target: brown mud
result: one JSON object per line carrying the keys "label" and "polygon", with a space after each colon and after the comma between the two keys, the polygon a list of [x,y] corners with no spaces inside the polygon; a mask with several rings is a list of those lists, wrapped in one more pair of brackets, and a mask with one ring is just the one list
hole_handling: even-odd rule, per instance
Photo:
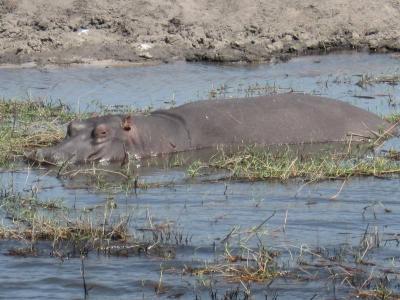
{"label": "brown mud", "polygon": [[259,62],[283,59],[297,55],[318,52],[327,52],[339,49],[350,49],[376,51],[400,51],[400,2],[395,0],[349,0],[272,0],[268,1],[230,0],[213,1],[205,0],[117,0],[113,1],[101,0],[0,0],[0,64],[19,64],[33,62],[38,65],[47,64],[91,63],[101,61],[140,63],[166,62],[185,59],[190,61],[239,62]]}

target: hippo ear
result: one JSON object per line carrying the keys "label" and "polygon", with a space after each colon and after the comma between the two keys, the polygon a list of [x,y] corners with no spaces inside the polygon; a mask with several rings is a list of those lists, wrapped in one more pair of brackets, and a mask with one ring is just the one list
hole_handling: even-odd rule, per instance
{"label": "hippo ear", "polygon": [[131,115],[126,116],[123,120],[122,124],[122,128],[127,131],[131,130],[131,129],[133,125],[133,119]]}

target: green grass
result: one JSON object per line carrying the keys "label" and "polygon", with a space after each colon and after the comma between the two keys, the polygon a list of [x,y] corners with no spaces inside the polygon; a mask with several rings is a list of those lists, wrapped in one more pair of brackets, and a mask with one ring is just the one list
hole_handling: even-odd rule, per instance
{"label": "green grass", "polygon": [[394,113],[392,114],[391,114],[387,116],[385,116],[385,120],[386,120],[391,123],[396,123],[400,122],[400,114],[398,113]]}
{"label": "green grass", "polygon": [[[84,119],[90,117],[91,113],[86,112],[82,113],[75,113],[66,105],[60,102],[23,100],[0,99],[0,168],[12,168],[13,163],[26,152],[38,148],[47,147],[55,144],[65,137],[65,124],[75,119]],[[130,106],[106,106],[94,103],[98,115],[113,113],[114,114],[132,113],[136,112],[147,113],[153,108],[149,107],[140,110]]]}
{"label": "green grass", "polygon": [[1,99],[0,104],[0,166],[7,167],[26,151],[36,148],[49,146],[57,142],[63,138],[64,132],[62,125],[78,117],[78,115],[71,112],[66,106],[59,103],[54,103],[38,101],[25,101],[9,100]]}
{"label": "green grass", "polygon": [[188,175],[195,176],[205,169],[223,169],[229,171],[229,177],[233,179],[250,180],[263,180],[276,179],[284,181],[294,178],[302,178],[309,181],[316,181],[330,179],[346,178],[354,176],[387,176],[395,174],[400,174],[400,163],[387,157],[374,156],[351,154],[335,154],[329,153],[314,155],[300,155],[288,150],[282,152],[263,150],[249,147],[244,150],[230,154],[222,152],[207,162],[196,161],[188,169]]}

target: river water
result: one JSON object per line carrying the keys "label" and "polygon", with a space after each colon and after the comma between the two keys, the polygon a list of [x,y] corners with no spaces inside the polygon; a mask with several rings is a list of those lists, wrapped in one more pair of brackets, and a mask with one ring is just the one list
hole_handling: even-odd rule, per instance
{"label": "river water", "polygon": [[[287,277],[249,286],[253,299],[320,299],[351,298],[356,291],[356,284],[330,274],[328,269],[308,269],[300,260],[306,261],[309,252],[320,248],[330,258],[342,250],[356,247],[366,234],[374,233],[380,240],[379,247],[375,247],[363,257],[375,265],[359,265],[372,277],[390,269],[390,288],[399,293],[399,281],[396,272],[400,270],[400,249],[394,238],[400,235],[400,178],[385,179],[372,177],[307,184],[299,180],[282,183],[274,181],[261,182],[203,181],[188,178],[184,168],[157,168],[142,172],[140,179],[147,182],[173,183],[135,191],[118,189],[104,190],[47,175],[45,169],[34,169],[23,166],[19,171],[1,173],[1,185],[19,192],[36,190],[40,199],[62,199],[63,205],[78,210],[88,210],[101,213],[104,206],[111,197],[115,205],[113,216],[129,214],[131,230],[140,235],[141,229],[156,224],[170,224],[174,232],[187,237],[188,242],[174,247],[174,256],[168,259],[152,255],[132,255],[128,257],[119,257],[90,253],[85,260],[85,276],[89,291],[89,299],[174,299],[213,299],[211,293],[216,292],[216,299],[222,299],[226,290],[238,288],[244,292],[246,283],[231,282],[219,274],[194,276],[181,273],[185,266],[201,267],[206,263],[223,261],[224,239],[230,234],[232,251],[246,247],[253,248],[262,242],[266,247],[281,252],[280,265],[285,269],[299,268],[300,278]],[[361,87],[357,84],[363,76],[379,77],[399,74],[400,60],[390,55],[371,55],[360,53],[346,53],[324,56],[312,56],[296,58],[285,63],[256,65],[220,65],[179,63],[144,67],[101,67],[85,66],[62,68],[0,68],[0,96],[6,98],[44,98],[65,103],[75,110],[95,110],[101,105],[113,109],[117,105],[159,108],[212,97],[254,96],[275,90],[282,91],[299,91],[327,96],[351,103],[383,116],[399,111],[400,91],[399,86],[382,83]],[[80,258],[71,258],[63,261],[45,254],[34,257],[6,256],[14,242],[0,240],[0,299],[84,299]],[[398,147],[398,140],[394,139],[386,147]],[[262,232],[252,235],[254,228],[262,228]],[[164,288],[161,292],[156,288],[161,280]],[[2,213],[4,223],[10,222]]]}

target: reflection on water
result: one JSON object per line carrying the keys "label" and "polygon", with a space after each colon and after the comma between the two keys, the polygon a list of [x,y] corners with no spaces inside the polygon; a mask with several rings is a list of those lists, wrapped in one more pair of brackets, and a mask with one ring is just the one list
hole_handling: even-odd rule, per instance
{"label": "reflection on water", "polygon": [[[262,224],[262,234],[254,235],[246,243],[249,248],[261,243],[282,253],[281,263],[288,267],[295,265],[307,249],[322,249],[333,253],[345,245],[350,248],[359,245],[368,228],[378,231],[381,243],[364,257],[366,261],[374,262],[375,266],[362,265],[368,274],[384,269],[398,269],[400,265],[399,248],[395,241],[384,243],[400,233],[399,213],[400,199],[399,178],[384,179],[371,177],[306,184],[298,180],[282,183],[275,181],[264,182],[206,181],[188,178],[184,167],[174,167],[174,158],[159,166],[142,164],[134,173],[144,182],[169,183],[164,185],[141,188],[136,191],[123,189],[112,175],[108,180],[114,189],[97,189],[81,180],[68,180],[49,175],[46,169],[34,169],[23,166],[20,171],[1,173],[0,183],[3,188],[29,193],[36,190],[41,200],[61,198],[66,207],[100,213],[108,200],[114,200],[113,212],[114,216],[130,214],[130,229],[140,236],[141,229],[152,224],[171,224],[178,230],[190,236],[190,246],[177,246],[176,256],[172,259],[144,255],[125,257],[112,257],[90,253],[85,262],[86,281],[90,288],[89,295],[95,299],[148,299],[159,298],[210,299],[210,287],[222,299],[225,289],[243,287],[240,283],[230,284],[218,274],[208,276],[179,275],[186,266],[203,266],[205,261],[211,263],[222,258],[225,250],[224,239],[235,228],[231,244],[232,250],[237,249],[250,232]],[[178,104],[191,100],[207,98],[210,89],[225,86],[216,92],[231,96],[262,92],[262,86],[268,85],[321,94],[347,101],[381,114],[398,111],[399,87],[385,84],[374,85],[363,89],[356,85],[360,74],[394,74],[397,70],[397,60],[387,55],[345,54],[339,55],[302,57],[283,64],[247,66],[230,66],[182,63],[138,68],[106,68],[84,67],[37,69],[0,69],[0,95],[7,97],[30,95],[62,100],[74,106],[78,103],[83,108],[93,98],[105,104],[134,104],[141,107],[151,105],[158,107],[169,105],[163,102],[173,99]],[[29,241],[20,244],[10,241],[0,241],[0,298],[9,299],[84,299],[81,275],[81,261],[77,258],[61,260],[47,255],[36,257],[18,257],[6,255],[11,247],[29,245]],[[341,278],[335,287],[332,282],[332,274],[318,276],[320,270],[304,271],[310,280],[300,281],[289,277],[264,284],[252,284],[251,290],[255,299],[278,295],[278,299],[319,299],[348,297],[354,290]],[[0,208],[3,224],[11,224],[12,220]],[[161,277],[165,289],[163,293],[155,295]],[[385,147],[398,147],[398,140],[393,139]],[[373,100],[353,97],[361,95],[372,96]],[[250,84],[254,86],[252,91],[246,90]],[[346,269],[347,275],[355,270]],[[186,161],[195,159],[189,155]]]}

